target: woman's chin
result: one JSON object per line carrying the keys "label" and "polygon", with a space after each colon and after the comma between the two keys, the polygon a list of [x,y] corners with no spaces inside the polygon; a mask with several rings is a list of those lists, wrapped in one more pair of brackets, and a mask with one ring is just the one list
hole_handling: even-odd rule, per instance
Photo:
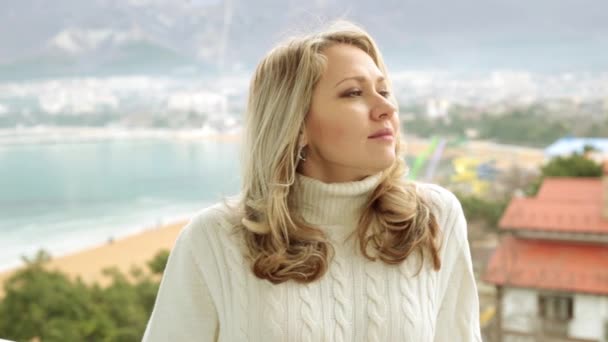
{"label": "woman's chin", "polygon": [[374,173],[380,172],[385,170],[392,166],[395,161],[395,157],[394,154],[391,156],[386,156],[383,158],[377,158],[380,156],[376,156],[376,157],[373,163],[369,165],[369,169],[374,171]]}

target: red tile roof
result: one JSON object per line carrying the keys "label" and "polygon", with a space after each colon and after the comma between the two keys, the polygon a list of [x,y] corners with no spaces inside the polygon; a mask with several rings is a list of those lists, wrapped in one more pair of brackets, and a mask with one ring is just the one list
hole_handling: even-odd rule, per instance
{"label": "red tile roof", "polygon": [[558,201],[577,202],[600,203],[602,198],[602,187],[601,178],[585,178],[563,177],[552,177],[550,178],[545,178],[539,191],[536,198],[543,201]]}
{"label": "red tile roof", "polygon": [[500,227],[504,229],[523,230],[536,230],[570,232],[608,233],[608,219],[602,218],[602,182],[600,178],[546,178],[536,197],[532,198],[512,198],[499,223]]}
{"label": "red tile roof", "polygon": [[508,236],[504,239],[491,258],[484,276],[484,280],[490,283],[518,287],[534,288],[572,292],[608,295],[608,245],[592,244],[520,239]]}

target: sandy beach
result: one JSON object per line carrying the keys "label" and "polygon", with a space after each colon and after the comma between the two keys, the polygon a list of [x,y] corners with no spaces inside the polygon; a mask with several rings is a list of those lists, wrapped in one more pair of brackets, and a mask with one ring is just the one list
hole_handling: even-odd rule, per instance
{"label": "sandy beach", "polygon": [[[80,277],[87,283],[98,282],[103,285],[108,279],[102,275],[102,269],[110,267],[117,267],[122,273],[127,273],[132,266],[141,266],[146,268],[145,263],[151,259],[157,252],[163,249],[171,249],[180,230],[188,221],[182,221],[151,229],[120,239],[74,253],[54,258],[48,264],[49,269],[55,269],[63,272],[72,277]],[[0,274],[0,285],[12,274],[16,270],[10,270]],[[0,286],[0,297],[3,291],[3,286]]]}

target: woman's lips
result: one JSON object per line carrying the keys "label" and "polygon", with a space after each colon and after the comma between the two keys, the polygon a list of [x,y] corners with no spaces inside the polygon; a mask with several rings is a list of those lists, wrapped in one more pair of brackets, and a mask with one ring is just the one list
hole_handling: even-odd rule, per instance
{"label": "woman's lips", "polygon": [[391,134],[387,135],[382,135],[370,138],[370,139],[375,140],[389,141],[393,141],[393,135],[389,135]]}
{"label": "woman's lips", "polygon": [[393,138],[393,133],[391,129],[386,128],[377,131],[368,137],[369,139],[373,139],[392,140]]}

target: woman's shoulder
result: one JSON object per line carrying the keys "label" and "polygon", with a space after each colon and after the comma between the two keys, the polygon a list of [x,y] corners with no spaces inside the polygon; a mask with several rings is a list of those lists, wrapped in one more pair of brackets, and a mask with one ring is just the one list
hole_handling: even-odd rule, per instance
{"label": "woman's shoulder", "polygon": [[449,240],[451,235],[456,235],[458,240],[466,239],[467,233],[467,226],[461,204],[457,197],[449,190],[439,185],[430,183],[415,182],[418,195],[423,197],[430,206],[432,211],[435,215],[438,223],[444,234]]}
{"label": "woman's shoulder", "polygon": [[413,182],[415,183],[418,195],[422,196],[424,198],[438,211],[442,214],[448,212],[453,209],[457,209],[460,207],[460,203],[456,196],[449,190],[439,185],[431,183]]}
{"label": "woman's shoulder", "polygon": [[186,249],[197,265],[208,272],[219,272],[225,259],[223,256],[228,252],[232,255],[241,249],[241,243],[235,238],[236,234],[232,234],[237,211],[225,203],[221,202],[205,208],[193,215],[189,222],[181,230],[177,238],[173,247],[173,251]]}
{"label": "woman's shoulder", "polygon": [[192,243],[199,245],[209,240],[209,236],[227,235],[235,225],[237,218],[237,213],[235,207],[230,203],[220,202],[204,208],[195,213],[190,220],[182,229],[180,233],[180,238],[189,240]]}

